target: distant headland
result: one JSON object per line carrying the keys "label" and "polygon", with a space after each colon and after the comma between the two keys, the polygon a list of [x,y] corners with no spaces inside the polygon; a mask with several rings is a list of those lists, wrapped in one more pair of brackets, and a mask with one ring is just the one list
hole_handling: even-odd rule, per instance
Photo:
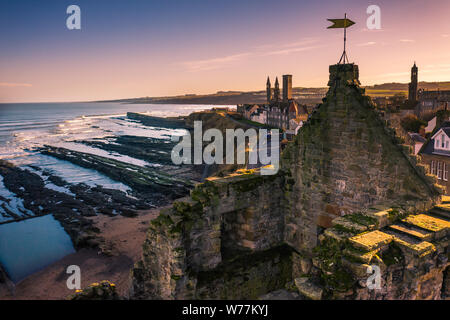
{"label": "distant headland", "polygon": [[[175,96],[155,97],[146,97],[110,100],[95,101],[98,102],[115,102],[145,104],[201,104],[224,105],[244,104],[249,103],[251,104],[266,103],[266,89],[258,91],[221,91],[211,94],[205,94],[201,95],[195,94],[188,94]],[[407,95],[408,87],[408,83],[386,83],[376,85],[363,87],[366,89],[366,94],[372,97],[390,97],[399,94]],[[319,104],[329,88],[316,88],[294,87],[292,93],[294,99],[304,104]],[[428,90],[450,90],[450,81],[446,82],[420,82],[418,87]]]}

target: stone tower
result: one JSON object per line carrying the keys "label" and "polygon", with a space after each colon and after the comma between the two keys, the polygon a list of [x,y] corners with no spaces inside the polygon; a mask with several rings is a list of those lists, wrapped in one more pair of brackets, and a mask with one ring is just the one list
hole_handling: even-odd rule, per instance
{"label": "stone tower", "polygon": [[274,92],[274,96],[273,99],[276,103],[277,102],[280,100],[280,91],[278,77],[276,77]]}
{"label": "stone tower", "polygon": [[272,100],[272,92],[270,78],[268,77],[267,79],[266,88],[267,101],[269,104]]}
{"label": "stone tower", "polygon": [[287,102],[292,99],[292,75],[283,75],[283,101],[286,102]]}
{"label": "stone tower", "polygon": [[418,80],[418,69],[416,65],[416,63],[415,62],[411,70],[411,82],[409,85],[409,93],[408,100],[412,102],[418,101],[417,100]]}

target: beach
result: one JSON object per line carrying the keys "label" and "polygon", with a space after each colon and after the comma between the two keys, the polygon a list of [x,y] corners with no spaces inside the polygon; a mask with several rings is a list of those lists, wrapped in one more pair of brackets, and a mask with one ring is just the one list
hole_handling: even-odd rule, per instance
{"label": "beach", "polygon": [[0,298],[7,300],[58,300],[68,298],[74,291],[67,288],[66,281],[70,275],[66,273],[67,267],[71,265],[78,265],[81,270],[81,287],[84,288],[93,283],[105,280],[110,281],[116,285],[119,296],[127,297],[129,291],[130,271],[136,261],[141,257],[142,250],[148,223],[158,215],[159,209],[145,211],[141,211],[139,217],[129,218],[120,216],[111,218],[106,216],[98,216],[91,218],[95,226],[99,228],[101,236],[104,240],[104,248],[107,249],[107,254],[98,249],[82,249],[61,259],[42,270],[31,275],[15,285],[14,289],[10,288],[5,284],[0,284]]}
{"label": "beach", "polygon": [[182,136],[189,131],[181,117],[199,110],[209,109],[213,106],[175,105],[144,105],[112,103],[65,103],[59,104],[0,104],[0,263],[7,283],[0,283],[0,299],[63,299],[72,292],[66,288],[66,267],[73,264],[80,266],[82,273],[82,287],[103,280],[115,282],[120,293],[126,296],[128,288],[127,283],[130,270],[140,255],[147,223],[154,218],[160,208],[168,205],[178,198],[188,195],[193,186],[203,179],[204,171],[201,167],[173,165],[170,155],[174,144],[171,136]]}

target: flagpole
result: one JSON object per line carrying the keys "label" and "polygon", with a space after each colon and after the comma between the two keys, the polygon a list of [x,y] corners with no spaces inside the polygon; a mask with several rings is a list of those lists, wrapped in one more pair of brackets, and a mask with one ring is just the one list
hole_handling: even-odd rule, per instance
{"label": "flagpole", "polygon": [[351,26],[355,24],[356,23],[348,19],[347,18],[347,13],[345,13],[344,18],[345,19],[327,19],[333,23],[333,25],[328,27],[328,29],[335,28],[344,28],[344,45],[343,52],[339,61],[338,64],[343,64],[350,63],[346,52],[346,48],[347,34],[346,29]]}
{"label": "flagpole", "polygon": [[[345,12],[344,25],[344,63],[345,65],[346,51],[346,24],[347,14]],[[348,61],[348,58],[347,59]]]}

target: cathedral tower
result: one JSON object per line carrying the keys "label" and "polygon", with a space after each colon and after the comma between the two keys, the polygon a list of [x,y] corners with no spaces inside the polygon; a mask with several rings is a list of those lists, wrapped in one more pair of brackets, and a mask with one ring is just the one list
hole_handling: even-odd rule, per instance
{"label": "cathedral tower", "polygon": [[277,102],[280,100],[280,90],[279,86],[278,77],[276,77],[274,92],[274,101]]}
{"label": "cathedral tower", "polygon": [[267,101],[269,104],[272,100],[272,92],[270,78],[268,77],[267,79],[266,88]]}

